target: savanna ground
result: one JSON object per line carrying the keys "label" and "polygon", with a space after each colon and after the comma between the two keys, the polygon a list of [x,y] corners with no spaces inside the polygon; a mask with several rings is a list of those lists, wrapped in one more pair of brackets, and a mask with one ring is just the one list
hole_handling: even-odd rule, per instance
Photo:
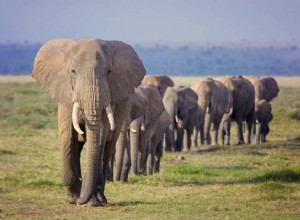
{"label": "savanna ground", "polygon": [[[0,219],[300,219],[300,78],[277,78],[281,90],[279,96],[272,102],[274,118],[271,124],[271,132],[268,138],[269,142],[260,145],[230,146],[199,146],[190,152],[183,152],[184,160],[177,160],[178,154],[172,153],[165,154],[162,161],[161,173],[148,177],[142,176],[130,177],[128,184],[114,183],[107,183],[106,193],[109,204],[99,208],[83,207],[67,204],[64,191],[60,181],[60,162],[57,126],[57,105],[51,101],[45,93],[28,77],[0,77]],[[173,78],[177,84],[189,85],[196,78]],[[85,160],[85,153],[83,153],[83,164]]]}

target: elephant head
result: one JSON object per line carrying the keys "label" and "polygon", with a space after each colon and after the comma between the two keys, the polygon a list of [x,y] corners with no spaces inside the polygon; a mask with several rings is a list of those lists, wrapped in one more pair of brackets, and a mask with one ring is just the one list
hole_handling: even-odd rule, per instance
{"label": "elephant head", "polygon": [[164,96],[165,92],[168,87],[172,87],[174,86],[174,82],[173,81],[170,77],[166,76],[159,76],[149,75],[144,78],[142,84],[145,85],[152,85],[158,89],[161,96],[162,97]]}
{"label": "elephant head", "polygon": [[183,131],[186,127],[188,123],[191,109],[195,109],[195,115],[198,110],[197,102],[198,96],[192,89],[183,87],[168,87],[163,98],[164,105],[166,110],[171,117],[172,121],[166,133],[166,150],[171,151],[173,147],[175,150],[175,140],[174,129],[178,128],[177,131],[177,138],[176,143],[178,150],[182,148]]}
{"label": "elephant head", "polygon": [[272,112],[272,108],[270,103],[263,99],[264,100],[256,101],[255,105],[256,121],[256,130],[255,139],[256,143],[265,141],[265,137],[268,132],[269,128],[269,124],[273,118]]}
{"label": "elephant head", "polygon": [[[73,105],[73,121],[74,127],[78,133],[83,133],[79,126],[78,119],[79,112],[82,112],[85,125],[87,152],[88,156],[87,159],[86,176],[84,182],[85,186],[78,201],[78,205],[86,203],[95,191],[96,187],[96,181],[100,164],[99,162],[103,149],[99,149],[102,143],[106,141],[105,131],[109,126],[112,131],[117,126],[121,126],[122,122],[115,121],[113,115],[113,106],[129,98],[134,90],[141,82],[145,74],[145,70],[141,61],[131,46],[119,41],[105,41],[92,38],[90,39],[68,40],[67,39],[51,40],[45,43],[38,52],[35,59],[34,64],[33,76],[44,90],[50,95],[50,97],[58,102]],[[102,117],[104,111],[107,117]]]}

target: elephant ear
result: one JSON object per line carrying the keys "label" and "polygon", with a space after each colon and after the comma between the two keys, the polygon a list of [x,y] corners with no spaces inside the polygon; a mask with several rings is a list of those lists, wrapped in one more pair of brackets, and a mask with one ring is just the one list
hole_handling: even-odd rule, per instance
{"label": "elephant ear", "polygon": [[133,48],[129,45],[119,41],[105,41],[101,42],[103,50],[109,56],[111,68],[107,78],[110,89],[111,96],[111,100],[112,104],[117,103],[129,97],[132,93],[134,89],[140,85],[143,79],[146,72],[141,60],[139,58]]}
{"label": "elephant ear", "polygon": [[144,96],[139,95],[137,92],[134,92],[131,99],[131,105],[130,116],[130,120],[132,121],[144,115],[146,111],[147,105],[147,101]]}
{"label": "elephant ear", "polygon": [[158,89],[153,86],[149,85],[151,86],[143,86],[145,96],[147,97],[148,103],[148,104],[145,117],[145,122],[146,126],[158,120],[158,119],[164,110],[165,110],[163,102],[160,94],[158,90]]}
{"label": "elephant ear", "polygon": [[192,109],[197,107],[198,96],[192,89],[188,88],[180,88],[178,92],[178,95],[183,98],[181,99],[183,100],[182,105],[180,111],[180,115],[182,116],[189,112]]}
{"label": "elephant ear", "polygon": [[34,66],[32,76],[43,89],[48,93],[50,97],[58,102],[63,103],[71,104],[72,100],[72,85],[66,68],[65,57],[65,51],[75,41],[71,40],[57,39],[59,40],[51,40],[47,42],[41,47],[36,56],[34,62]]}

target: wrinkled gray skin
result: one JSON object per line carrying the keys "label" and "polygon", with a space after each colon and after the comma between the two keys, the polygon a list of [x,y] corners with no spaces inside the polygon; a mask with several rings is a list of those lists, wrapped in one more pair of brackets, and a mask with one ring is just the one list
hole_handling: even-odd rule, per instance
{"label": "wrinkled gray skin", "polygon": [[[200,80],[193,83],[191,87],[198,95],[198,106],[201,112],[205,114],[200,114],[203,118],[199,119],[199,130],[201,138],[201,144],[209,144],[218,145],[218,134],[221,121],[225,112],[229,113],[230,109],[229,100],[229,92],[227,88],[220,82],[211,78],[204,80]],[[210,141],[210,132],[212,122],[213,124],[213,135],[211,143]],[[201,123],[202,120],[205,123]]]}
{"label": "wrinkled gray skin", "polygon": [[256,130],[255,139],[256,143],[261,143],[266,141],[266,135],[268,134],[269,130],[269,124],[272,120],[273,119],[272,110],[271,104],[265,100],[260,100],[255,103],[256,123]]}
{"label": "wrinkled gray skin", "polygon": [[[134,91],[138,94],[144,97],[147,101],[146,106],[146,110],[143,116],[133,121],[130,125],[130,139],[131,161],[132,166],[130,171],[134,174],[152,174],[152,166],[147,166],[147,164],[154,164],[154,156],[151,151],[151,145],[152,138],[157,128],[158,122],[159,124],[160,117],[164,110],[164,106],[159,92],[155,87],[151,86],[145,86],[141,85]],[[142,122],[144,122],[144,132],[142,129]]]}
{"label": "wrinkled gray skin", "polygon": [[[196,93],[192,89],[188,88],[180,87],[168,87],[163,98],[164,105],[166,110],[171,117],[172,121],[169,127],[166,131],[166,143],[165,150],[170,152],[171,151],[182,151],[183,145],[184,131],[187,134],[185,146],[187,150],[191,148],[191,136],[193,132],[194,127],[196,126],[198,113],[198,107],[197,103],[198,97]],[[175,138],[175,131],[176,133],[176,141]]]}
{"label": "wrinkled gray skin", "polygon": [[255,105],[254,101],[255,97],[255,93],[253,85],[248,80],[241,77],[227,77],[220,80],[228,88],[229,92],[229,104],[232,109],[231,119],[237,123],[237,132],[238,144],[245,144],[243,133],[243,122],[246,121],[248,134],[247,135],[247,144],[254,142],[253,137],[254,139],[255,123]]}
{"label": "wrinkled gray skin", "polygon": [[146,76],[145,76],[142,82],[143,85],[151,85],[157,88],[158,89],[161,96],[162,97],[164,96],[165,92],[168,87],[172,87],[174,86],[174,82],[173,81],[170,77],[164,75],[160,76],[148,75]]}
{"label": "wrinkled gray skin", "polygon": [[[142,63],[131,46],[119,41],[106,41],[93,39],[67,40],[51,40],[44,44],[36,55],[34,65],[33,76],[52,98],[59,102],[58,109],[58,123],[61,147],[62,169],[62,181],[67,193],[69,202],[81,205],[88,203],[95,206],[107,202],[104,192],[105,184],[104,178],[110,157],[113,151],[122,126],[129,109],[129,101],[135,87],[140,84],[145,74],[145,70]],[[87,149],[87,162],[85,175],[81,183],[80,153],[84,144]],[[111,105],[112,114],[108,114],[107,106]],[[101,201],[97,198],[99,193]],[[72,108],[74,113],[72,116]]]}
{"label": "wrinkled gray skin", "polygon": [[255,91],[255,101],[263,100],[264,99],[268,102],[270,102],[273,98],[277,97],[280,90],[278,85],[276,81],[273,77],[263,77],[252,76],[248,77],[244,77],[247,79],[251,82],[254,87]]}
{"label": "wrinkled gray skin", "polygon": [[[122,130],[124,129],[124,135],[120,135],[116,144],[116,151],[114,157],[112,158],[115,163],[110,167],[114,167],[113,178],[114,181],[118,181],[127,182],[129,172],[131,168],[131,158],[137,158],[137,151],[131,151],[130,146],[130,135],[132,136],[130,129],[130,126],[133,121],[141,125],[141,129],[134,131],[133,129],[132,133],[140,132],[140,130],[144,129],[142,126],[147,106],[148,101],[147,101],[146,97],[139,94],[135,91],[132,96],[130,104],[130,110],[128,115],[124,123]],[[137,149],[137,147],[134,148]],[[133,169],[136,170],[136,168]]]}

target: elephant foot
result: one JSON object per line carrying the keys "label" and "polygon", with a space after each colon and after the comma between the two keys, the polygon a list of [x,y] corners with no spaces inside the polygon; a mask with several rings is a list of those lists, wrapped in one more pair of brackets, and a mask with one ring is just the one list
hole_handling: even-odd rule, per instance
{"label": "elephant foot", "polygon": [[93,207],[98,207],[102,205],[101,201],[100,201],[96,195],[92,196],[92,197],[87,204],[88,206]]}
{"label": "elephant foot", "polygon": [[76,201],[79,197],[76,195],[69,195],[68,193],[67,198],[67,200],[69,204],[76,204]]}
{"label": "elephant foot", "polygon": [[107,200],[106,196],[103,194],[101,195],[100,196],[100,200],[101,204],[107,204],[108,203]]}
{"label": "elephant foot", "polygon": [[123,183],[127,183],[128,181],[128,177],[121,177],[121,182]]}
{"label": "elephant foot", "polygon": [[65,188],[67,195],[67,201],[71,204],[76,204],[76,200],[80,197],[81,186],[81,182],[79,182],[77,183],[72,186],[66,186]]}

